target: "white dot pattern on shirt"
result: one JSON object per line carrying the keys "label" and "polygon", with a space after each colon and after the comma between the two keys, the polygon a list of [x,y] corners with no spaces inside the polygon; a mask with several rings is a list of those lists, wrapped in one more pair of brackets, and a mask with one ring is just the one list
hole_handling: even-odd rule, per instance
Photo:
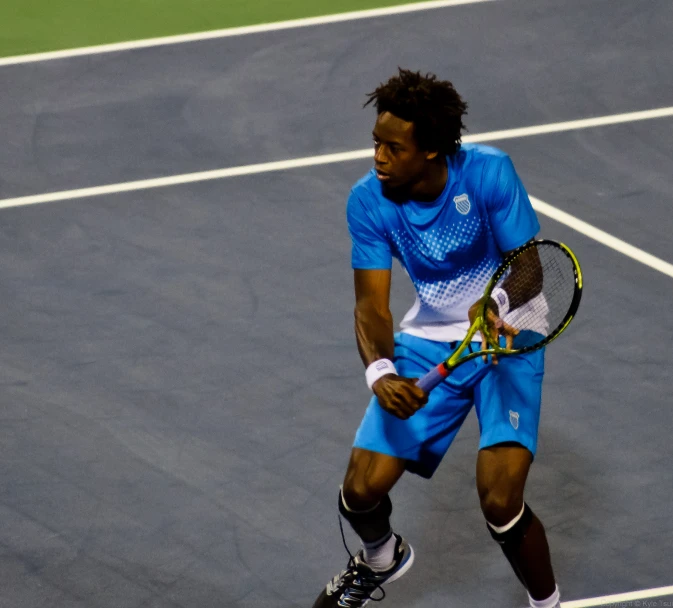
{"label": "white dot pattern on shirt", "polygon": [[[425,233],[417,233],[415,241],[406,230],[392,231],[391,237],[399,253],[403,266],[414,266],[414,258],[425,265],[428,261],[442,263],[449,255],[469,251],[475,241],[483,237],[483,232],[490,230],[476,216],[441,228],[434,228]],[[498,260],[487,256],[475,261],[454,269],[450,272],[450,276],[445,279],[424,280],[418,276],[414,282],[421,305],[421,310],[431,309],[438,312],[447,310],[478,299],[490,277],[498,265]]]}

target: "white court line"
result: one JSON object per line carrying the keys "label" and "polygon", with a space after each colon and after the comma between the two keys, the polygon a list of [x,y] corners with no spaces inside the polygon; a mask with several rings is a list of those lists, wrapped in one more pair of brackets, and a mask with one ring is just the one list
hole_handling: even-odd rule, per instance
{"label": "white court line", "polygon": [[123,51],[165,45],[169,45],[275,31],[294,28],[298,28],[409,13],[469,4],[488,2],[494,0],[432,0],[376,9],[356,11],[255,25],[230,28],[185,34],[70,49],[0,58],[0,67],[5,66],[81,56]]}
{"label": "white court line", "polygon": [[343,162],[372,156],[372,150],[368,149],[364,155],[354,152],[339,153],[281,161],[264,163],[158,178],[64,191],[6,199],[0,199],[0,209],[68,200],[164,187],[255,174]]}
{"label": "white court line", "polygon": [[[669,595],[673,595],[673,586],[663,587],[650,589],[634,592],[625,593],[565,602],[561,603],[562,608],[589,608],[599,606],[613,605],[615,608],[625,602],[631,602]],[[644,606],[651,605],[644,603],[639,604],[629,604],[635,606],[639,605]],[[653,606],[657,606],[660,604],[651,604]]]}
{"label": "white court line", "polygon": [[[68,200],[186,184],[211,180],[343,162],[372,157],[372,148],[362,150],[265,163],[130,182],[0,200],[0,209]],[[531,201],[536,211],[570,227],[579,232],[625,255],[673,278],[673,265],[631,245],[532,196]],[[632,120],[642,120],[673,115],[673,107],[652,110],[523,128],[498,131],[464,137],[465,142],[489,141],[622,123]]]}
{"label": "white court line", "polygon": [[673,106],[656,109],[611,115],[542,125],[504,130],[464,137],[465,142],[484,142],[523,137],[604,126],[673,116]]}
{"label": "white court line", "polygon": [[[149,189],[248,175],[364,159],[372,157],[373,149],[368,148],[353,151],[241,166],[120,183],[4,199],[0,199],[0,209],[22,206]],[[532,126],[528,127],[495,131],[465,136],[462,140],[467,143],[486,142],[597,127],[630,122],[673,116],[673,106],[657,109]]]}
{"label": "white court line", "polygon": [[669,263],[623,241],[596,227],[530,195],[531,202],[536,211],[558,222],[563,224],[600,243],[664,274],[673,278],[673,264]]}

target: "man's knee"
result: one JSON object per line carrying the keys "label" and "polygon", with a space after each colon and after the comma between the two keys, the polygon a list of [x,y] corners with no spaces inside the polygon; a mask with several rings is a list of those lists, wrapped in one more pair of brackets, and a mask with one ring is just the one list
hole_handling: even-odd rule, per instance
{"label": "man's knee", "polygon": [[487,489],[480,492],[480,502],[481,508],[487,522],[493,526],[501,527],[507,525],[516,517],[520,514],[524,503],[522,493],[504,489]]}
{"label": "man's knee", "polygon": [[349,465],[339,497],[339,512],[350,524],[364,542],[376,542],[390,533],[390,517],[392,510],[392,504],[388,494],[404,470],[404,463],[399,459],[362,450],[354,450]]}
{"label": "man's knee", "polygon": [[358,511],[366,510],[372,508],[378,503],[388,494],[388,490],[385,484],[379,482],[371,476],[354,471],[347,475],[342,486],[342,493],[345,503],[352,509]]}
{"label": "man's knee", "polygon": [[353,510],[362,511],[373,508],[386,497],[401,475],[404,469],[403,462],[398,459],[369,452],[354,450],[342,487],[342,494],[347,505]]}

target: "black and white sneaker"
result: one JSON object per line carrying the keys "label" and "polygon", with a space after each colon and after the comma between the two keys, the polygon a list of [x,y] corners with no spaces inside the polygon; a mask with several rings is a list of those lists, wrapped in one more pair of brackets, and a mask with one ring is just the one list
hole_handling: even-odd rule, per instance
{"label": "black and white sneaker", "polygon": [[[414,560],[414,552],[410,545],[400,536],[395,534],[396,542],[395,546],[394,561],[390,568],[384,571],[374,570],[364,562],[362,550],[350,558],[346,569],[330,581],[315,602],[312,608],[361,608],[365,606],[371,601],[381,601],[386,596],[381,586],[396,580],[406,573],[412,565]],[[373,597],[377,590],[381,591],[379,597]]]}

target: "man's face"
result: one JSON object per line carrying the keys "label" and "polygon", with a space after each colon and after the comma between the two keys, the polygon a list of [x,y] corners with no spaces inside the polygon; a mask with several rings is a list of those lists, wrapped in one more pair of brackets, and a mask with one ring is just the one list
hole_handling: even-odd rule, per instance
{"label": "man's face", "polygon": [[410,189],[413,185],[423,178],[429,161],[436,158],[437,154],[421,150],[414,139],[414,126],[412,122],[405,121],[388,112],[384,112],[378,115],[373,132],[375,151],[375,168],[378,178],[381,182],[385,191],[393,192]]}

